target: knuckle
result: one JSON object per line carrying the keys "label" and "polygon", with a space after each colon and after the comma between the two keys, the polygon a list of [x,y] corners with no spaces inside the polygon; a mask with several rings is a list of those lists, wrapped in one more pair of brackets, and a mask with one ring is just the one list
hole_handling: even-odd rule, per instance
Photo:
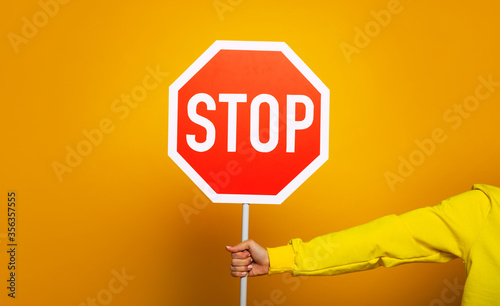
{"label": "knuckle", "polygon": [[243,258],[244,255],[242,254],[244,253],[238,252],[234,253],[231,254],[233,259],[239,259]]}

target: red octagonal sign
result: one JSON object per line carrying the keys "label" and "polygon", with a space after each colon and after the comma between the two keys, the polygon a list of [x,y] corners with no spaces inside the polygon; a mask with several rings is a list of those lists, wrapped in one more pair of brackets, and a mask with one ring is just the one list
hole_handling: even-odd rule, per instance
{"label": "red octagonal sign", "polygon": [[284,42],[217,41],[198,58],[169,88],[169,111],[168,154],[174,161],[214,203],[245,203],[280,204],[328,159],[329,105],[329,90]]}

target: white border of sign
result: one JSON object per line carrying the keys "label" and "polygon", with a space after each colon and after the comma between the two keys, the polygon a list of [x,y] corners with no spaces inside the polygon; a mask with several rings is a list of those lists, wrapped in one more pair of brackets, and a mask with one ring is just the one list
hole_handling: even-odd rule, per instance
{"label": "white border of sign", "polygon": [[[328,159],[329,137],[329,90],[324,84],[312,71],[292,50],[286,43],[282,42],[248,41],[215,41],[179,78],[170,85],[169,92],[168,155],[209,198],[213,203],[233,203],[272,204],[280,204],[290,195]],[[177,125],[178,103],[178,91],[209,61],[221,50],[240,50],[263,51],[281,51],[290,61],[321,94],[320,155],[313,161],[301,172],[284,188],[276,195],[217,194],[204,180],[185,160],[177,151]]]}

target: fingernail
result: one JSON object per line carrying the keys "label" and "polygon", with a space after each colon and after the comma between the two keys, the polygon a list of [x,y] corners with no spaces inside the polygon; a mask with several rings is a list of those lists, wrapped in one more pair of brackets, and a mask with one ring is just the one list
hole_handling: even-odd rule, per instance
{"label": "fingernail", "polygon": [[246,272],[242,272],[242,275],[243,277],[246,276],[247,273]]}
{"label": "fingernail", "polygon": [[248,265],[247,267],[248,269],[252,269],[252,265]]}

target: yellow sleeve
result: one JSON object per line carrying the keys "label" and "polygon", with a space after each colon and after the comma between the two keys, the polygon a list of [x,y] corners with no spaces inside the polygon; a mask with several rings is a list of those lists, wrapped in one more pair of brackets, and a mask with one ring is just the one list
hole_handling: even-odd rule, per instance
{"label": "yellow sleeve", "polygon": [[268,248],[270,263],[269,275],[289,271],[294,275],[334,275],[371,269],[381,266],[390,267],[405,263],[418,262],[446,262],[458,257],[465,258],[480,230],[489,211],[490,203],[486,195],[481,190],[472,190],[441,202],[438,206],[418,209],[399,216],[390,215],[353,228],[315,238],[308,242],[304,242],[300,239],[292,239],[288,245],[276,248]]}

